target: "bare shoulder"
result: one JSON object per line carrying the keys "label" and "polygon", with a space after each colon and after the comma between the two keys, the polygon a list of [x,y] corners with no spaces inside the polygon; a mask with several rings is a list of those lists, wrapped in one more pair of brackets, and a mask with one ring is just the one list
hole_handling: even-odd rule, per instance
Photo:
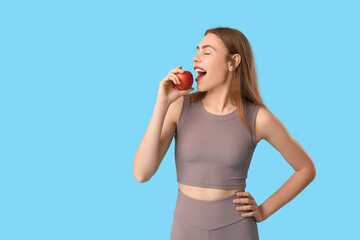
{"label": "bare shoulder", "polygon": [[289,133],[283,123],[267,108],[260,106],[260,108],[256,117],[255,126],[256,130],[255,132],[257,141],[264,139],[270,143],[274,144],[288,141],[291,137]]}
{"label": "bare shoulder", "polygon": [[169,106],[168,112],[171,117],[173,125],[174,123],[175,125],[176,128],[178,124],[178,121],[182,108],[184,100],[185,97],[183,95],[176,100]]}

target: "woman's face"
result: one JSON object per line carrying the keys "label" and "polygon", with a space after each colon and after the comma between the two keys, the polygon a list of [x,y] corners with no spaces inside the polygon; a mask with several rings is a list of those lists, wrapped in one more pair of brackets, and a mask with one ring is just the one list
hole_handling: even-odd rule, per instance
{"label": "woman's face", "polygon": [[[206,75],[199,81],[197,81],[197,86],[198,90],[202,91],[206,91],[222,84],[227,80],[230,73],[228,64],[226,61],[226,56],[228,52],[227,48],[225,46],[219,37],[214,34],[210,33],[205,35],[197,48],[197,53],[195,57],[193,57],[194,64],[194,68],[199,67],[206,71]],[[196,72],[196,75],[199,76],[199,72]]]}

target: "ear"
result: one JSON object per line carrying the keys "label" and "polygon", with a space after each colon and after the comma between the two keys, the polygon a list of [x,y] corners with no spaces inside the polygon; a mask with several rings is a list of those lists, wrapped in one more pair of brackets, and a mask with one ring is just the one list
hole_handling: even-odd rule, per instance
{"label": "ear", "polygon": [[231,57],[231,61],[229,65],[229,71],[235,71],[236,67],[237,68],[241,61],[241,56],[239,54],[235,54]]}

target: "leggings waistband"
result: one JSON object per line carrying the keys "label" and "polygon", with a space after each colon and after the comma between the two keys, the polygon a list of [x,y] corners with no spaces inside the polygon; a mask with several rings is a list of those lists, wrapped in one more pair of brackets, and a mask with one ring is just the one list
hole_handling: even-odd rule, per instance
{"label": "leggings waistband", "polygon": [[240,211],[236,210],[237,205],[238,206],[248,205],[244,203],[232,203],[233,199],[237,198],[235,192],[233,195],[223,198],[211,201],[205,201],[192,198],[188,196],[183,193],[178,189],[178,196],[176,205],[174,213],[174,217],[186,222],[199,228],[206,229],[208,230],[218,228],[236,222],[245,218],[240,215],[244,212],[249,212],[247,211]]}

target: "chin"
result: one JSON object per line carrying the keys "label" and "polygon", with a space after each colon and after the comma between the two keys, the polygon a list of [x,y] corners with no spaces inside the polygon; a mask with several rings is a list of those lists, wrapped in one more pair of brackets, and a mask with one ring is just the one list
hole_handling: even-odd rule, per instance
{"label": "chin", "polygon": [[200,83],[200,87],[198,83],[197,88],[198,92],[205,92],[209,91],[212,87],[209,88],[206,84],[204,85],[202,85],[205,83],[202,83],[201,85]]}
{"label": "chin", "polygon": [[203,89],[201,86],[200,88],[198,84],[197,87],[198,92],[205,92],[206,90],[207,89]]}

